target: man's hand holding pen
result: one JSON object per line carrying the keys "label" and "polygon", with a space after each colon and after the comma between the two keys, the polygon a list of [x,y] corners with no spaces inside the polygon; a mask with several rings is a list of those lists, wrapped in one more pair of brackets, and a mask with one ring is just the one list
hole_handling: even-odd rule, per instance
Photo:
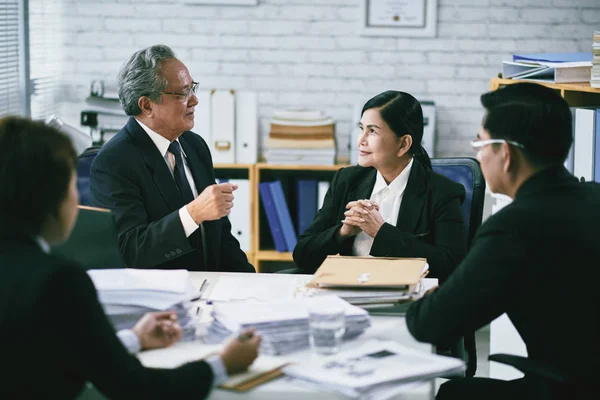
{"label": "man's hand holding pen", "polygon": [[242,331],[238,337],[230,341],[225,347],[221,354],[221,358],[228,374],[232,374],[246,370],[254,361],[258,355],[258,349],[261,341],[261,337],[255,333],[255,329],[247,329]]}

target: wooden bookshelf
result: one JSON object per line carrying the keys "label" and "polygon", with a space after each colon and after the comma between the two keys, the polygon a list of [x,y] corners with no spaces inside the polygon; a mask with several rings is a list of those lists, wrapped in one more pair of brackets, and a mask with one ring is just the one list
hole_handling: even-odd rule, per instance
{"label": "wooden bookshelf", "polygon": [[497,78],[493,78],[490,83],[490,89],[495,90],[504,85],[508,85],[520,82],[534,82],[553,89],[560,90],[562,95],[565,92],[580,92],[593,93],[600,94],[600,89],[596,88],[592,88],[588,82],[576,83],[557,83],[543,82],[520,80]]}
{"label": "wooden bookshelf", "polygon": [[252,186],[254,190],[252,221],[254,244],[255,266],[260,273],[268,271],[267,264],[272,263],[280,264],[285,263],[290,264],[288,268],[293,267],[292,252],[279,252],[275,250],[267,220],[259,195],[258,184],[265,181],[280,180],[282,184],[292,219],[294,219],[296,203],[293,197],[294,190],[293,186],[296,179],[315,179],[319,181],[331,181],[338,170],[349,165],[345,164],[327,165],[287,165],[260,163],[255,165],[255,182]]}
{"label": "wooden bookshelf", "polygon": [[556,83],[518,80],[497,78],[493,78],[490,82],[490,88],[492,91],[497,89],[502,86],[523,82],[530,82],[537,83],[555,90],[559,91],[560,95],[566,100],[571,107],[576,107],[594,105],[600,105],[600,89],[591,87],[589,83]]}
{"label": "wooden bookshelf", "polygon": [[248,179],[250,186],[250,248],[245,251],[250,262],[254,265],[258,272],[267,272],[266,263],[287,263],[292,268],[292,252],[279,252],[275,250],[260,198],[258,187],[258,183],[277,179],[282,181],[287,200],[292,207],[290,211],[293,217],[293,203],[289,189],[296,179],[313,179],[330,181],[339,169],[348,166],[348,164],[326,165],[287,165],[259,163],[255,164],[214,164],[216,179]]}

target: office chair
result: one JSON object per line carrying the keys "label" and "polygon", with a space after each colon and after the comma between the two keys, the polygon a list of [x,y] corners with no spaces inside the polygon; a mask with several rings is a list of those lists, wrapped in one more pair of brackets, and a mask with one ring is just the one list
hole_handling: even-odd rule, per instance
{"label": "office chair", "polygon": [[536,386],[539,390],[539,394],[536,398],[542,400],[552,400],[578,398],[587,398],[581,397],[581,393],[588,393],[592,392],[594,383],[591,381],[588,389],[586,385],[578,385],[571,383],[565,374],[552,366],[546,365],[538,361],[532,360],[526,357],[508,354],[498,353],[489,355],[488,360],[512,366],[525,374],[530,379],[536,379],[540,383]]}
{"label": "office chair", "polygon": [[89,206],[90,204],[89,198],[90,186],[90,171],[92,162],[100,149],[100,146],[90,146],[78,156],[79,162],[77,169],[77,184],[80,197],[79,205]]}
{"label": "office chair", "polygon": [[[485,193],[485,181],[482,174],[479,163],[475,158],[469,157],[450,157],[448,158],[435,158],[431,160],[433,171],[463,185],[466,193],[465,199],[462,205],[462,211],[465,223],[465,231],[467,250],[468,251],[473,238],[482,221]],[[475,337],[475,332],[470,332],[463,337],[463,343],[459,343],[456,347],[450,350],[453,356],[466,360],[467,364],[467,368],[465,374],[468,378],[474,376],[477,368],[477,359]]]}

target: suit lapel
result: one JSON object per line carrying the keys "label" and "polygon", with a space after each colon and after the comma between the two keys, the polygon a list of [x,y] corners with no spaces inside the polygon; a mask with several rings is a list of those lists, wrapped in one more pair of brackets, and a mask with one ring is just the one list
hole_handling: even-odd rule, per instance
{"label": "suit lapel", "polygon": [[377,172],[375,168],[370,168],[365,172],[363,176],[358,178],[355,182],[351,183],[346,200],[346,204],[343,204],[344,209],[348,202],[357,200],[362,199],[369,199],[374,187]]}
{"label": "suit lapel", "polygon": [[425,204],[426,180],[425,171],[419,162],[415,159],[403,197],[398,216],[396,227],[405,232],[415,232],[418,223],[422,213],[423,208]]}
{"label": "suit lapel", "polygon": [[156,187],[171,210],[175,210],[183,206],[182,200],[172,175],[163,157],[152,140],[134,118],[130,118],[127,124],[127,129],[129,134],[140,151],[141,155],[149,169]]}
{"label": "suit lapel", "polygon": [[[198,151],[193,145],[191,141],[187,139],[187,134],[196,135],[192,132],[185,132],[179,137],[179,141],[186,155],[188,166],[192,174],[193,179],[199,194],[208,186],[216,182],[210,180],[210,172],[200,158]],[[202,238],[202,243],[204,259],[204,264],[208,271],[214,270],[214,266],[218,265],[218,261],[213,259],[220,254],[212,249],[220,249],[219,220],[215,221],[206,221],[202,223],[200,227]]]}
{"label": "suit lapel", "polygon": [[[187,141],[186,132],[179,137],[179,141],[187,158],[188,166],[192,174],[193,179],[199,195],[207,186],[216,183],[209,181],[209,174],[199,157],[197,150],[193,146],[190,141]],[[189,133],[192,134],[196,133]]]}

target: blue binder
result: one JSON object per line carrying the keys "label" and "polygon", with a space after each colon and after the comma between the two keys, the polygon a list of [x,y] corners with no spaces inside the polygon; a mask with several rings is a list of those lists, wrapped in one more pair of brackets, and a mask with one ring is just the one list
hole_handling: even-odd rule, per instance
{"label": "blue binder", "polygon": [[270,187],[270,182],[264,182],[259,184],[259,191],[261,200],[265,210],[270,230],[274,241],[275,247],[278,252],[285,252],[287,249],[280,223],[275,208],[274,202],[272,198]]}
{"label": "blue binder", "polygon": [[317,212],[317,180],[301,180],[300,178],[297,182],[297,232],[299,236],[310,226]]}
{"label": "blue binder", "polygon": [[287,249],[289,252],[293,251],[297,242],[297,237],[294,228],[281,183],[281,182],[277,180],[270,183],[271,195],[280,224]]}

